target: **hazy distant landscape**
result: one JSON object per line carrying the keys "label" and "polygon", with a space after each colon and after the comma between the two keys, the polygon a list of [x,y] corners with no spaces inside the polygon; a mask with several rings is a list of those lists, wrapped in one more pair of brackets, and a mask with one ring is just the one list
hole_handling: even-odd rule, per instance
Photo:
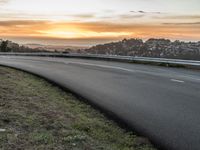
{"label": "hazy distant landscape", "polygon": [[53,52],[70,53],[93,54],[119,55],[124,56],[146,57],[167,58],[185,59],[196,60],[200,60],[200,41],[198,42],[186,42],[177,40],[175,41],[171,41],[168,39],[154,39],[152,38],[144,42],[142,39],[125,39],[121,41],[102,44],[90,47],[72,46],[61,46],[63,45],[58,46],[52,45],[32,44],[28,44],[20,45],[11,41],[6,41],[0,40],[0,51],[3,52]]}
{"label": "hazy distant landscape", "polygon": [[58,45],[46,45],[38,44],[30,43],[28,44],[23,44],[23,46],[34,49],[37,49],[51,51],[57,51],[62,52],[67,50],[76,51],[76,50],[90,48],[86,46],[74,46]]}

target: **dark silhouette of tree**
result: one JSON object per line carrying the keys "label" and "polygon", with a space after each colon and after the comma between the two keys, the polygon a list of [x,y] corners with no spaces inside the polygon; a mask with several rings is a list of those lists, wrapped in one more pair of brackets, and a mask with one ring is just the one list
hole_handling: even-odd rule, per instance
{"label": "dark silhouette of tree", "polygon": [[8,41],[2,41],[1,46],[0,45],[1,52],[8,52]]}

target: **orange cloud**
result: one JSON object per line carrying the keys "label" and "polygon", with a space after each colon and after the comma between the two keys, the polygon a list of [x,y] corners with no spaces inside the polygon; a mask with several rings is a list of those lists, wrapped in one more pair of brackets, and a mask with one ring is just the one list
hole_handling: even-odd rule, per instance
{"label": "orange cloud", "polygon": [[76,39],[78,40],[83,39],[87,40],[96,39],[94,40],[103,39],[112,39],[112,40],[116,39],[136,37],[140,38],[161,37],[175,39],[181,39],[200,40],[200,25],[198,22],[190,23],[174,23],[152,24],[144,24],[128,23],[124,24],[107,22],[61,22],[45,21],[37,20],[39,21],[27,20],[11,20],[9,21],[0,21],[0,37],[26,37],[47,39],[51,38],[52,39]]}
{"label": "orange cloud", "polygon": [[8,0],[0,0],[0,4],[3,4],[8,2]]}

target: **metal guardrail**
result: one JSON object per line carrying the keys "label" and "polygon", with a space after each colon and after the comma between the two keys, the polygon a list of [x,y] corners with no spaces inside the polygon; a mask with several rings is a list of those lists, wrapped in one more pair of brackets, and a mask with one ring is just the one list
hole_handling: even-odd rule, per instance
{"label": "metal guardrail", "polygon": [[72,53],[68,54],[58,53],[48,53],[44,52],[40,53],[10,53],[0,52],[0,55],[18,56],[35,56],[52,57],[64,57],[79,58],[96,59],[109,60],[122,61],[131,62],[148,63],[152,63],[169,65],[173,65],[189,67],[193,67],[198,68],[200,69],[200,61],[189,60],[173,59],[160,58],[142,57],[125,56],[113,55],[108,55],[90,54],[82,54]]}

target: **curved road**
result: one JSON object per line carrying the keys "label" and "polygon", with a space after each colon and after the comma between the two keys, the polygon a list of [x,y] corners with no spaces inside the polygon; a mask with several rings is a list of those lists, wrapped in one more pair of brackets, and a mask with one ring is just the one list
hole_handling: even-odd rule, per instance
{"label": "curved road", "polygon": [[79,59],[65,58],[30,57],[10,56],[0,56],[0,64],[18,68],[40,75],[77,93],[87,99],[91,102],[113,113],[139,132],[148,137],[161,146],[171,150],[200,150],[200,71],[172,68],[134,64],[114,62],[100,61]]}

